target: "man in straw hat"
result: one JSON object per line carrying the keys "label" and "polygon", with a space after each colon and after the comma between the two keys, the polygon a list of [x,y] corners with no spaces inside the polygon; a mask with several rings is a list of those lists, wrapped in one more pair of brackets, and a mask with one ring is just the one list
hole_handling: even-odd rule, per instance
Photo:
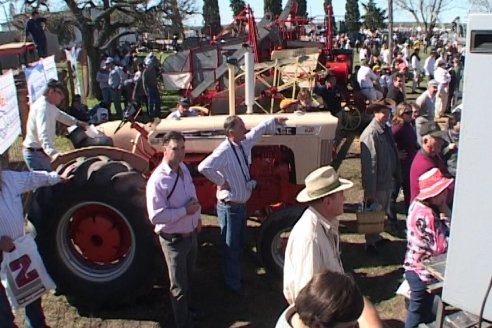
{"label": "man in straw hat", "polygon": [[[340,258],[338,222],[337,216],[343,213],[344,197],[343,191],[354,186],[351,181],[339,178],[334,168],[330,166],[326,166],[317,169],[309,174],[305,180],[306,187],[298,194],[297,201],[301,203],[307,203],[309,206],[291,231],[286,249],[284,267],[284,296],[291,305],[301,290],[315,274],[323,272],[327,270],[335,272],[344,273],[343,265]],[[381,322],[373,305],[365,300],[364,310],[359,320],[360,327],[382,327]]]}

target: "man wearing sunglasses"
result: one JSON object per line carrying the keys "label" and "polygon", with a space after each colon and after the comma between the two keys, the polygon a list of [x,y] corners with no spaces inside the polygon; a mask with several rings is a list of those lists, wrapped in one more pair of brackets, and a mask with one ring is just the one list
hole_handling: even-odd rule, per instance
{"label": "man wearing sunglasses", "polygon": [[26,128],[26,136],[23,142],[23,154],[24,160],[30,170],[39,170],[52,171],[51,162],[60,154],[55,146],[54,142],[56,131],[56,121],[68,126],[75,125],[85,129],[89,125],[85,122],[79,121],[75,118],[62,111],[57,107],[62,103],[66,93],[65,87],[62,82],[52,79],[48,83],[42,97],[40,97],[31,105]]}

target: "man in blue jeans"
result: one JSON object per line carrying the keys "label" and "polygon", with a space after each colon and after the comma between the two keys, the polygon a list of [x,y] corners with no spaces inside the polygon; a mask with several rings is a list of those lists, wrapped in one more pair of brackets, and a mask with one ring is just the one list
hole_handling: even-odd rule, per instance
{"label": "man in blue jeans", "polygon": [[241,262],[245,239],[247,214],[246,203],[249,199],[256,185],[255,180],[250,176],[251,150],[264,133],[274,133],[276,125],[283,125],[288,118],[283,117],[267,118],[248,132],[242,119],[238,116],[228,116],[224,123],[224,127],[226,138],[210,155],[199,164],[198,170],[217,186],[217,213],[221,231],[221,235],[224,246],[224,275],[226,288],[239,295],[243,294],[241,279]]}

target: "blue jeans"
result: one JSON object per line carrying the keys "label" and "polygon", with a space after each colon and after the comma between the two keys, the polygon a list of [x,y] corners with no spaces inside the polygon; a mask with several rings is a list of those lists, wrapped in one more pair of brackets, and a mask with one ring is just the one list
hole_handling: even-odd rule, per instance
{"label": "blue jeans", "polygon": [[238,204],[231,205],[218,202],[217,207],[217,213],[221,231],[221,235],[224,249],[224,276],[226,285],[233,290],[239,290],[241,287],[241,263],[243,251],[245,244],[245,236],[247,219],[246,214],[246,206]]}
{"label": "blue jeans", "polygon": [[41,151],[35,151],[24,148],[22,150],[24,160],[30,171],[34,170],[53,171],[51,165],[51,161],[50,157]]}
{"label": "blue jeans", "polygon": [[[41,298],[40,298],[25,307],[25,312],[26,322],[25,324],[27,328],[42,328],[46,327],[45,318],[41,304]],[[12,328],[17,327],[14,322],[14,316],[9,302],[7,298],[5,290],[2,284],[0,284],[0,327],[5,328]],[[2,257],[0,252],[0,262]]]}
{"label": "blue jeans", "polygon": [[153,88],[149,88],[147,97],[148,99],[148,113],[150,118],[159,117],[160,115],[160,96],[159,91],[157,87]]}
{"label": "blue jeans", "polygon": [[427,323],[435,320],[432,311],[434,296],[427,292],[427,284],[422,281],[414,271],[405,271],[405,277],[409,284],[411,291],[411,295],[407,313],[407,318],[405,322],[405,328],[415,328],[421,323]]}
{"label": "blue jeans", "polygon": [[193,232],[190,236],[179,239],[165,239],[160,237],[161,246],[166,260],[170,282],[170,294],[176,326],[180,328],[192,326],[192,319],[189,314],[190,294],[193,273],[195,266],[197,254],[197,233]]}
{"label": "blue jeans", "polygon": [[101,89],[103,101],[106,106],[107,109],[110,110],[111,106],[111,92],[109,87],[105,88],[103,88]]}

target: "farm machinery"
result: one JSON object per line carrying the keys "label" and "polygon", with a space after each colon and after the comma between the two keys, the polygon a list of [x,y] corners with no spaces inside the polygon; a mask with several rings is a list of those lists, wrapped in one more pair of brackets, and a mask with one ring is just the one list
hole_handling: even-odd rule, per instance
{"label": "farm machinery", "polygon": [[[235,79],[235,102],[239,113],[245,112],[245,96],[244,59],[248,50],[242,45],[247,45],[253,53],[255,68],[255,112],[270,113],[277,111],[280,100],[285,97],[295,98],[296,88],[305,87],[312,90],[316,81],[329,71],[337,77],[337,83],[344,89],[347,85],[352,69],[352,50],[333,49],[332,6],[327,4],[324,30],[326,35],[317,39],[308,37],[308,26],[315,27],[308,18],[297,16],[297,4],[295,0],[289,0],[281,14],[277,18],[267,14],[257,23],[251,8],[247,6],[234,18],[234,22],[213,38],[212,42],[191,47],[168,57],[162,63],[162,74],[166,90],[181,90],[197,104],[208,108],[211,115],[224,114],[228,112],[229,102],[230,78]],[[230,58],[235,59],[234,78],[229,74],[231,66],[227,63]]]}

